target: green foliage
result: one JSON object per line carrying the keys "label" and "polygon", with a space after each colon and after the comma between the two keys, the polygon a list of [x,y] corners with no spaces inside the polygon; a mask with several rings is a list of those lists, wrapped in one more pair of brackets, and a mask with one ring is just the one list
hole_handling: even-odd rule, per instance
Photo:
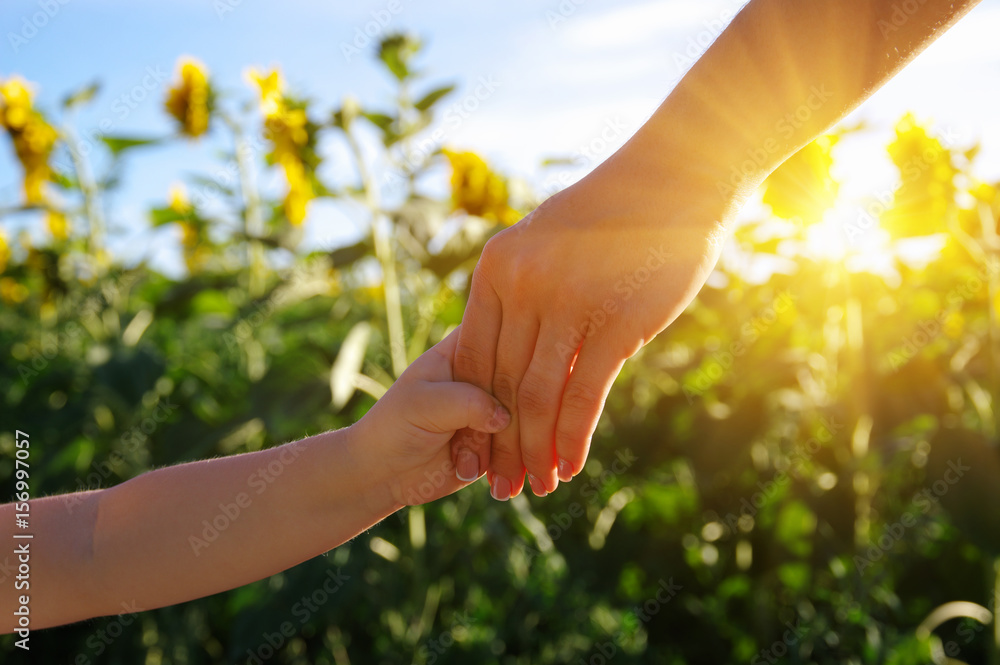
{"label": "green foliage", "polygon": [[[900,206],[914,207],[914,182],[926,183],[913,226],[897,207],[885,214],[900,236],[947,230],[941,256],[917,270],[886,245],[899,281],[799,252],[814,226],[782,223],[781,215],[817,222],[838,189],[828,173],[832,140],[804,152],[767,185],[773,212],[738,229],[734,250],[748,260],[794,258],[794,271],[753,282],[728,259],[685,315],[631,361],[618,379],[583,473],[550,497],[495,504],[483,485],[399,514],[324,556],[240,589],[161,610],[85,622],[35,635],[34,662],[169,663],[446,663],[707,662],[924,663],[941,651],[971,664],[996,655],[991,628],[969,618],[919,632],[920,623],[945,601],[968,600],[992,609],[998,548],[996,427],[997,345],[996,187],[976,182],[969,156],[932,140],[907,119],[890,154],[902,172]],[[504,224],[463,213],[457,206],[527,211],[534,200],[477,200],[474,189],[440,202],[418,187],[442,157],[414,149],[452,86],[423,86],[414,62],[420,42],[398,35],[384,41],[377,55],[400,89],[390,108],[373,109],[349,98],[322,123],[311,104],[269,101],[269,155],[240,152],[255,120],[224,114],[222,98],[204,110],[223,122],[193,121],[176,94],[173,110],[186,136],[230,130],[235,178],[225,186],[210,177],[191,177],[192,192],[213,188],[219,207],[180,192],[148,212],[152,225],[178,229],[189,273],[173,279],[142,265],[126,267],[105,252],[99,211],[113,177],[89,184],[84,170],[54,171],[48,178],[68,190],[65,200],[47,202],[67,217],[71,231],[45,247],[14,246],[0,276],[0,390],[5,424],[0,433],[0,483],[10,486],[14,427],[31,432],[35,495],[111,486],[157,466],[267,447],[356,421],[407,364],[461,321],[469,275],[484,244]],[[283,155],[289,190],[363,205],[370,216],[368,233],[352,245],[305,252],[298,247],[297,201],[270,200],[247,185],[272,155]],[[340,142],[353,157],[361,181],[342,184],[320,179],[316,136]],[[479,174],[451,182],[499,180],[477,156],[462,152],[451,165]],[[114,169],[147,139],[106,137]],[[365,134],[379,137],[381,173],[365,158]],[[907,149],[934,162],[909,181]],[[97,92],[95,85],[69,97],[66,106],[83,105]],[[0,639],[0,654],[16,653],[10,636]],[[189,70],[192,89],[208,84]],[[409,87],[429,90],[411,102]],[[973,467],[955,478],[954,463]]]}

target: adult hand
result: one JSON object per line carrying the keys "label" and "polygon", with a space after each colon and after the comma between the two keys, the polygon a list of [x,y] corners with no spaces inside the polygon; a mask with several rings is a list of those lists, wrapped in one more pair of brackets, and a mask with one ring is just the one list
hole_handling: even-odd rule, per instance
{"label": "adult hand", "polygon": [[455,378],[491,391],[513,414],[513,425],[492,438],[460,432],[451,444],[458,477],[469,481],[489,468],[493,497],[503,500],[521,491],[525,466],[536,494],[546,493],[581,470],[606,395],[623,362],[671,322],[694,297],[717,259],[726,224],[740,203],[781,162],[853,109],[976,4],[979,0],[928,0],[914,16],[898,21],[898,4],[889,0],[849,0],[820,4],[785,0],[751,0],[680,82],[640,131],[619,151],[578,184],[551,199],[519,223],[490,240],[473,276],[471,295],[456,353]]}
{"label": "adult hand", "polygon": [[488,241],[473,276],[470,296],[456,350],[455,378],[490,390],[512,413],[512,425],[491,438],[466,431],[456,434],[452,450],[459,475],[467,480],[488,469],[493,497],[502,501],[522,491],[526,467],[533,492],[541,497],[581,471],[605,399],[623,363],[678,316],[698,292],[715,263],[725,234],[722,222],[728,213],[712,183],[679,173],[669,175],[664,168],[646,169],[643,160],[623,150],[580,182],[546,201],[530,215]]}

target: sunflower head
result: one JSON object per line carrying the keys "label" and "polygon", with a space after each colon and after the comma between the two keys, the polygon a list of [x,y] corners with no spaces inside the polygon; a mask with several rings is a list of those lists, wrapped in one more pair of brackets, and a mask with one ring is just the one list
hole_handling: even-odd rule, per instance
{"label": "sunflower head", "polygon": [[300,103],[284,95],[284,81],[279,69],[274,69],[266,73],[258,68],[250,68],[245,73],[246,80],[259,88],[261,110],[264,116],[264,136],[272,144],[268,157],[270,162],[281,166],[288,184],[288,188],[283,204],[285,216],[295,226],[301,225],[305,219],[308,203],[316,197],[310,178],[315,165],[315,133],[317,128],[310,122],[305,107]]}
{"label": "sunflower head", "polygon": [[284,101],[282,92],[284,88],[284,80],[279,69],[275,68],[266,73],[261,69],[254,67],[246,70],[244,75],[246,80],[252,85],[258,86],[261,98],[261,108],[266,118],[280,113],[283,109]]}
{"label": "sunflower head", "polygon": [[17,158],[24,170],[24,179],[23,184],[26,202],[30,204],[40,204],[44,202],[43,184],[50,179],[52,173],[49,163],[49,159],[58,138],[58,133],[33,106],[33,94],[25,79],[15,76],[5,81],[0,81],[0,124],[11,137]]}
{"label": "sunflower head", "polygon": [[167,98],[164,104],[166,111],[178,122],[181,133],[192,138],[199,137],[208,130],[213,96],[206,68],[202,63],[190,58],[184,58],[179,61],[177,78],[168,90]]}
{"label": "sunflower head", "polygon": [[958,171],[954,164],[951,149],[935,137],[910,114],[906,114],[896,126],[896,137],[888,147],[888,152],[900,175],[900,184],[895,192],[893,206],[883,217],[883,225],[897,237],[925,235],[938,232],[957,191],[954,182]]}
{"label": "sunflower head", "polygon": [[10,248],[5,234],[0,229],[0,274],[4,273],[7,266],[11,255]]}
{"label": "sunflower head", "polygon": [[452,168],[451,188],[453,210],[463,210],[469,214],[509,225],[516,222],[519,216],[509,203],[510,198],[507,184],[503,178],[491,170],[486,162],[478,155],[470,151],[460,152],[445,149],[443,152],[448,159]]}
{"label": "sunflower head", "polygon": [[766,179],[763,202],[769,205],[776,216],[785,219],[799,219],[809,223],[817,222],[834,203],[839,190],[839,183],[830,175],[833,162],[832,149],[837,142],[837,136],[826,135],[818,138],[805,146],[780,166]]}

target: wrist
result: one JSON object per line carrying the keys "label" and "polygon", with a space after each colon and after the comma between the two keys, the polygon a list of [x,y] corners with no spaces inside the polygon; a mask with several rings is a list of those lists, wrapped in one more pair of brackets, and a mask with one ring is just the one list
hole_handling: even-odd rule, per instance
{"label": "wrist", "polygon": [[725,127],[708,127],[704,117],[691,111],[688,104],[668,98],[654,114],[607,163],[617,171],[615,178],[626,178],[636,189],[636,193],[647,192],[658,203],[683,213],[685,207],[692,207],[701,220],[710,217],[728,223],[784,156],[783,149],[769,142],[769,150],[755,152],[745,137],[727,135]]}
{"label": "wrist", "polygon": [[366,418],[337,432],[343,436],[343,445],[346,452],[348,472],[355,478],[356,493],[361,505],[376,521],[385,518],[406,505],[398,501],[392,490],[392,473],[373,442],[377,441],[366,428]]}

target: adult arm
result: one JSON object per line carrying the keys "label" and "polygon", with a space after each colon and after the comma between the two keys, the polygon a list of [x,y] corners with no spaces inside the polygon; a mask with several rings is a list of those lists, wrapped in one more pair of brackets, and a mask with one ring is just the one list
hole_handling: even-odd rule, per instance
{"label": "adult arm", "polygon": [[525,469],[537,495],[546,493],[581,470],[608,391],[625,361],[674,320],[697,294],[716,262],[736,211],[774,168],[861,103],[974,6],[979,0],[751,0],[631,139],[583,180],[546,201],[525,219],[490,240],[473,275],[470,299],[456,353],[456,377],[489,390],[512,411],[515,425],[490,439],[461,431],[452,442],[455,466],[465,479],[489,470],[493,496],[502,500],[521,491]]}

